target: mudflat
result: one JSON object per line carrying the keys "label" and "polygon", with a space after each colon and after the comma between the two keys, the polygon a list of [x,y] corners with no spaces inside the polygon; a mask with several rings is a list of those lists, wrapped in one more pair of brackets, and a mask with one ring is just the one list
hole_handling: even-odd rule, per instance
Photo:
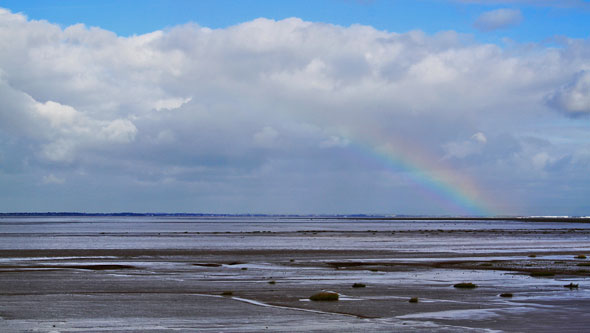
{"label": "mudflat", "polygon": [[[432,331],[436,332],[493,331],[584,331],[590,321],[590,260],[584,257],[590,253],[590,227],[574,224],[515,227],[474,228],[472,223],[441,227],[438,221],[424,228],[379,225],[377,230],[350,230],[346,227],[308,230],[238,231],[155,231],[4,233],[0,236],[15,242],[18,237],[31,242],[19,249],[0,248],[0,326],[7,331],[53,331],[57,332],[104,331],[213,331],[234,332],[285,331]],[[323,291],[338,293],[338,301],[311,301],[309,297]],[[131,247],[135,238],[153,239],[157,247],[143,242],[141,247]],[[95,240],[95,246],[80,247],[77,238]],[[44,244],[54,245],[35,248],[35,236]],[[473,283],[469,288],[456,287],[460,283]]]}

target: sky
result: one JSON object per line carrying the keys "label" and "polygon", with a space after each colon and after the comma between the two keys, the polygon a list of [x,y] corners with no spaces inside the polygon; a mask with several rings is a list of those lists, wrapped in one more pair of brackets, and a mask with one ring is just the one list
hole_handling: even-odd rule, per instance
{"label": "sky", "polygon": [[92,1],[0,1],[0,212],[147,212],[305,214],[508,215],[590,215],[590,0],[464,0],[188,1]]}

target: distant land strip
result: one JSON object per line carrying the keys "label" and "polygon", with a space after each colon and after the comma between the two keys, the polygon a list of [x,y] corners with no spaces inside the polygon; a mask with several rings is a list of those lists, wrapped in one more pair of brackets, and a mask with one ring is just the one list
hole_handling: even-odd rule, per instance
{"label": "distant land strip", "polygon": [[494,216],[490,217],[482,216],[445,216],[405,215],[372,215],[368,214],[324,215],[271,214],[232,214],[186,213],[135,213],[131,212],[109,213],[58,212],[14,212],[10,213],[0,213],[0,218],[13,217],[234,217],[238,218],[257,217],[274,218],[297,219],[325,219],[348,220],[387,221],[513,221],[536,222],[565,222],[590,223],[590,216]]}

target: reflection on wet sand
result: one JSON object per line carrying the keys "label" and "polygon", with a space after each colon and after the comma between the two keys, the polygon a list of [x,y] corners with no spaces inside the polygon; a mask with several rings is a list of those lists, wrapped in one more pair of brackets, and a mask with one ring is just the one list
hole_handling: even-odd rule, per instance
{"label": "reflection on wet sand", "polygon": [[[298,230],[296,220],[283,225],[285,230],[226,231],[222,220],[216,229],[209,224],[199,232],[196,221],[191,232],[135,220],[110,222],[114,229],[136,230],[124,233],[108,231],[108,223],[101,222],[101,228],[84,224],[83,229],[52,233],[49,227],[42,233],[6,231],[0,222],[0,238],[6,241],[0,250],[0,325],[12,331],[32,330],[79,331],[113,330],[136,331],[162,330],[239,331],[396,331],[521,331],[584,330],[590,319],[590,297],[588,261],[590,227],[580,224],[506,223],[506,229],[499,223],[478,229],[476,222],[463,222],[450,229],[448,222],[421,222],[421,228],[372,221],[351,225],[334,223]],[[310,296],[322,291],[336,292],[338,301],[310,301]],[[478,288],[454,288],[459,283],[473,283]],[[10,248],[17,238],[23,242],[18,249]]]}

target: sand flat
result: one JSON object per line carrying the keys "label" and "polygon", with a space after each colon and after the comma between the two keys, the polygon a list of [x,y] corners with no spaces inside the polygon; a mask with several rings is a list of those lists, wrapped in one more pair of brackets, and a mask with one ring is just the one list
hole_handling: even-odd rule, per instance
{"label": "sand flat", "polygon": [[[432,222],[429,228],[364,225],[368,230],[347,230],[346,226],[300,230],[289,223],[287,231],[222,231],[208,230],[196,232],[144,230],[127,221],[127,227],[136,226],[135,231],[126,233],[88,232],[18,234],[21,239],[30,241],[20,249],[0,248],[0,325],[14,331],[172,331],[333,331],[518,331],[580,331],[590,322],[590,271],[576,255],[590,252],[588,241],[590,229],[579,225],[561,225],[556,228],[542,224],[516,228],[511,223],[505,228],[474,228],[473,224],[458,224],[455,229]],[[321,290],[339,292],[341,300],[334,302],[313,302],[308,297]],[[474,282],[478,288],[465,290],[452,287],[457,282]],[[531,273],[540,270],[553,271],[553,276],[532,278]],[[80,239],[94,239],[95,243],[79,248]],[[177,239],[164,249],[160,240]],[[136,239],[144,240],[141,247],[132,247]],[[498,297],[506,291],[514,294],[511,298]],[[14,233],[0,233],[0,238],[14,237]],[[568,283],[579,284],[576,289],[564,288]],[[409,303],[410,297],[419,297],[419,303]],[[365,284],[365,288],[352,288],[357,282]]]}

